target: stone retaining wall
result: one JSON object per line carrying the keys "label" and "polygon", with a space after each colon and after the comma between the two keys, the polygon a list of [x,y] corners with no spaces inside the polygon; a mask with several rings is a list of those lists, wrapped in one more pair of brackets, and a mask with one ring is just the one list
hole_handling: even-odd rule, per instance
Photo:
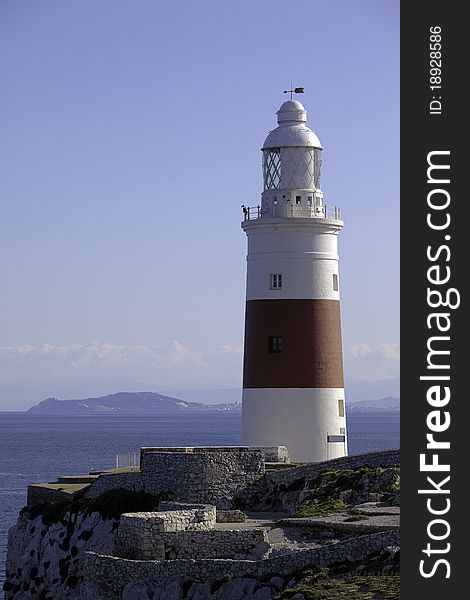
{"label": "stone retaining wall", "polygon": [[145,581],[154,583],[158,587],[160,581],[180,581],[184,580],[211,581],[228,576],[236,578],[247,576],[261,576],[273,573],[283,576],[308,566],[328,566],[337,562],[350,562],[361,561],[371,554],[390,546],[399,546],[400,540],[399,531],[389,531],[358,537],[313,549],[301,549],[290,554],[258,561],[217,559],[187,560],[172,560],[161,562],[127,560],[112,556],[87,552],[83,565],[84,580],[95,585],[102,593],[103,597],[112,592],[117,598],[128,583]]}
{"label": "stone retaining wall", "polygon": [[187,530],[205,530],[212,529],[216,522],[216,509],[214,505],[196,504],[190,504],[175,502],[161,502],[159,506],[159,512],[156,514],[160,515],[164,522],[164,529],[161,531],[169,532]]}
{"label": "stone retaining wall", "polygon": [[222,530],[200,531],[181,531],[164,534],[165,559],[169,560],[178,559],[217,559],[232,558],[240,554],[248,555],[260,544],[266,544],[266,551],[268,538],[266,529],[245,530]]}
{"label": "stone retaining wall", "polygon": [[234,509],[232,510],[217,510],[216,517],[216,523],[238,523],[246,521],[246,514],[238,509]]}

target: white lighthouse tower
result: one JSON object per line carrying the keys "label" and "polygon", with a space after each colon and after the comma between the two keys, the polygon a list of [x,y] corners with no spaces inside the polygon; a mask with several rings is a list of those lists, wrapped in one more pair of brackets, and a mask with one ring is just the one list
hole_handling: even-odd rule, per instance
{"label": "white lighthouse tower", "polygon": [[277,113],[278,127],[269,133],[262,147],[264,187],[260,206],[253,208],[243,207],[244,219],[242,226],[248,237],[246,308],[242,413],[242,444],[256,446],[286,445],[294,462],[315,462],[347,455],[345,409],[340,311],[338,235],[343,226],[338,208],[325,206],[320,184],[322,146],[317,136],[306,124],[306,110],[298,100],[285,101]]}

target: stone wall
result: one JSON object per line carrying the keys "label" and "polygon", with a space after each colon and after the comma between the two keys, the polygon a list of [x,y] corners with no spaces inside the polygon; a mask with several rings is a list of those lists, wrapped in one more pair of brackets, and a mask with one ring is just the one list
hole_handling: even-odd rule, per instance
{"label": "stone wall", "polygon": [[275,446],[271,447],[250,447],[254,450],[260,450],[263,454],[265,462],[277,462],[290,463],[290,457],[287,448],[284,446]]}
{"label": "stone wall", "polygon": [[139,513],[129,513],[121,515],[115,554],[123,558],[141,560],[191,559],[212,558],[232,558],[238,554],[248,555],[257,545],[268,542],[266,529],[250,530],[213,530],[216,520],[216,507],[209,505],[191,505],[180,503],[166,502],[159,505],[164,511]]}
{"label": "stone wall", "polygon": [[211,503],[222,509],[232,507],[232,499],[236,492],[259,479],[264,474],[264,458],[261,451],[242,447],[228,448],[194,448],[192,452],[168,452],[157,449],[142,449],[141,466],[144,478],[144,491],[154,494],[169,493],[170,497],[183,502]]}
{"label": "stone wall", "polygon": [[216,523],[238,523],[246,521],[246,514],[238,509],[234,509],[232,510],[218,510],[216,514]]}
{"label": "stone wall", "polygon": [[231,560],[227,559],[175,560],[160,562],[128,560],[112,556],[87,552],[83,567],[85,581],[99,590],[103,597],[120,598],[123,588],[131,582],[153,581],[158,589],[159,582],[177,582],[194,580],[206,582],[228,577],[238,578],[253,576],[261,576],[275,573],[281,576],[290,574],[309,565],[323,567],[339,562],[350,562],[361,561],[371,554],[392,546],[399,546],[400,540],[399,531],[388,531],[358,537],[312,549],[300,549],[289,554],[263,560]]}
{"label": "stone wall", "polygon": [[170,499],[182,502],[210,503],[222,509],[233,508],[232,499],[235,494],[251,485],[263,476],[265,469],[264,456],[262,450],[243,447],[225,447],[209,448],[141,448],[141,471],[131,473],[103,474],[92,484],[86,493],[86,497],[96,497],[109,489],[120,488],[136,491],[142,491],[155,495],[164,495]]}
{"label": "stone wall", "polygon": [[223,559],[234,558],[237,554],[249,555],[259,544],[264,544],[264,552],[268,547],[267,529],[247,529],[245,530],[222,530],[200,531],[184,531],[172,532],[164,534],[165,559],[169,560],[178,559]]}
{"label": "stone wall", "polygon": [[160,507],[167,510],[156,512],[123,513],[120,518],[120,523],[116,545],[116,554],[122,557],[145,560],[165,560],[166,552],[165,537],[168,532],[199,531],[212,529],[216,521],[216,514],[215,507],[208,505],[188,505],[177,503],[161,503]]}

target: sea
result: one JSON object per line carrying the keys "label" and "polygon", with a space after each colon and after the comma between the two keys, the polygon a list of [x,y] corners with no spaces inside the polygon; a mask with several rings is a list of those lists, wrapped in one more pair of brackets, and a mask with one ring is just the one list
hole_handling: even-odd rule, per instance
{"label": "sea", "polygon": [[[4,577],[8,529],[15,524],[19,510],[25,505],[27,484],[56,481],[58,475],[75,475],[87,473],[93,469],[100,470],[114,467],[116,463],[116,454],[136,452],[143,446],[239,445],[240,427],[240,414],[229,412],[164,417],[160,416],[47,416],[24,413],[0,412],[0,598]],[[399,411],[354,410],[347,413],[349,454],[356,454],[399,447]]]}

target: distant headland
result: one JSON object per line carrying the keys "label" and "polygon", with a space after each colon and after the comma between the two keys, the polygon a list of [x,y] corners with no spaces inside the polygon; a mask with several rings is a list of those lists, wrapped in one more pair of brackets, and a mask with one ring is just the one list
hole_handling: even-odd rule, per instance
{"label": "distant headland", "polygon": [[241,412],[241,404],[235,403],[206,404],[198,402],[190,402],[153,392],[120,392],[95,398],[60,400],[56,398],[47,398],[29,409],[26,413],[48,415],[179,415],[191,413]]}

